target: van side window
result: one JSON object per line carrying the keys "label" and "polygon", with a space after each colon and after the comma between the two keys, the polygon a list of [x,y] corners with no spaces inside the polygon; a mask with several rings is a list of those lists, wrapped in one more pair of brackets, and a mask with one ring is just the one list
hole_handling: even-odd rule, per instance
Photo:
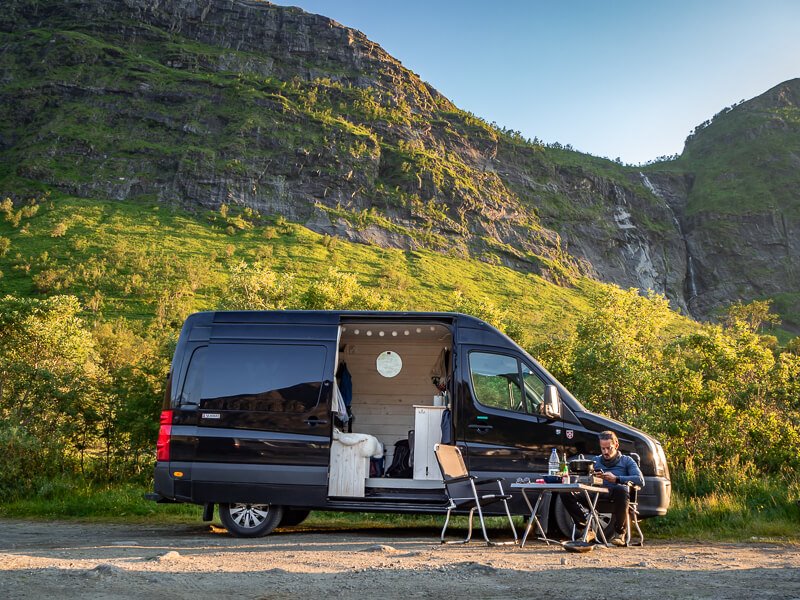
{"label": "van side window", "polygon": [[478,352],[472,352],[468,355],[472,382],[477,401],[484,406],[519,412],[526,412],[525,404],[520,387],[520,379],[519,362],[511,356]]}
{"label": "van side window", "polygon": [[192,355],[178,400],[178,405],[197,405],[200,403],[203,378],[205,367],[207,351],[207,346],[196,348]]}
{"label": "van side window", "polygon": [[542,414],[545,394],[545,382],[526,365],[522,363],[522,375],[528,412],[534,414]]}
{"label": "van side window", "polygon": [[203,409],[232,410],[258,412],[304,412],[318,405],[323,377],[326,353],[325,347],[304,345],[222,344],[210,344],[207,362],[208,366],[203,382],[201,405]]}

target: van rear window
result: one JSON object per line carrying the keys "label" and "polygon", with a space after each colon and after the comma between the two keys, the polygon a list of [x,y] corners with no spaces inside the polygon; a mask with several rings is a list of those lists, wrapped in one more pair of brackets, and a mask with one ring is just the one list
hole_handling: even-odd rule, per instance
{"label": "van rear window", "polygon": [[178,404],[182,406],[198,405],[200,400],[207,353],[207,347],[203,346],[198,348],[193,352],[184,381],[183,387],[178,399]]}
{"label": "van rear window", "polygon": [[313,408],[318,404],[324,370],[326,351],[324,346],[241,344],[213,344],[208,347],[202,390],[201,408],[206,409],[269,412],[304,412]]}

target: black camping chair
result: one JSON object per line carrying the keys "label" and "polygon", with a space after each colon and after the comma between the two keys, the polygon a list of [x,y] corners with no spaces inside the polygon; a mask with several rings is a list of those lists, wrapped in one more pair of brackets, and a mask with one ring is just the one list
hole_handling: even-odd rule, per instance
{"label": "black camping chair", "polygon": [[[629,507],[626,522],[626,534],[625,539],[626,545],[630,545],[643,546],[644,542],[644,536],[639,524],[638,494],[642,487],[629,482]],[[632,525],[636,529],[638,536],[638,542],[631,544],[632,530]],[[637,453],[630,453],[631,458],[636,462],[637,466],[640,466],[641,458]]]}
{"label": "black camping chair", "polygon": [[[642,487],[628,481],[629,493],[629,503],[628,512],[626,516],[625,539],[626,546],[644,546],[644,536],[639,523],[638,494]],[[632,452],[628,455],[636,462],[637,466],[640,466],[641,460],[639,453]],[[632,535],[632,527],[637,530],[638,541],[631,543]],[[571,539],[574,543],[577,531],[573,523]]]}
{"label": "black camping chair", "polygon": [[[507,501],[512,498],[510,494],[505,494],[502,485],[502,479],[477,480],[469,474],[459,448],[455,446],[440,444],[435,444],[434,450],[442,475],[448,497],[447,515],[441,534],[441,543],[468,543],[472,538],[473,520],[474,513],[477,509],[484,539],[488,545],[518,544],[518,536],[508,506]],[[514,542],[491,542],[487,534],[482,508],[496,502],[502,502],[512,530],[514,538]],[[469,527],[466,539],[462,540],[446,541],[445,535],[453,509],[458,510],[469,510]],[[478,491],[477,487],[489,483],[496,483],[498,492],[488,494]]]}

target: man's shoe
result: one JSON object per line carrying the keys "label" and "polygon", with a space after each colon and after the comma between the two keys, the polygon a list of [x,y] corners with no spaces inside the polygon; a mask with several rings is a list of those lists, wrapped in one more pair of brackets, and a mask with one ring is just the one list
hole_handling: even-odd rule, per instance
{"label": "man's shoe", "polygon": [[[596,535],[594,529],[589,529],[586,534],[585,543],[592,543],[596,539]],[[587,523],[583,522],[579,522],[575,524],[575,533],[585,531],[588,527]]]}
{"label": "man's shoe", "polygon": [[623,532],[621,533],[616,533],[608,540],[609,544],[620,547],[624,547],[628,545],[625,540],[625,533]]}

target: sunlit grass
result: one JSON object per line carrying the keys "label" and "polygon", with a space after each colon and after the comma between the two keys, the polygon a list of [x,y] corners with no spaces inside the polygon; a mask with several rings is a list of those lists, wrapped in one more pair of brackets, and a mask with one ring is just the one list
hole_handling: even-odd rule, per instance
{"label": "sunlit grass", "polygon": [[[221,308],[229,295],[228,284],[231,269],[242,262],[265,264],[275,272],[292,274],[298,292],[308,288],[332,267],[341,272],[354,274],[360,286],[380,291],[394,310],[453,310],[453,292],[503,308],[524,330],[523,344],[540,342],[568,329],[576,317],[589,311],[588,294],[602,284],[586,279],[577,279],[573,285],[558,286],[535,274],[424,249],[409,251],[382,248],[329,238],[277,217],[244,214],[240,208],[225,213],[204,211],[193,214],[148,203],[103,201],[56,196],[40,199],[35,214],[22,220],[17,228],[0,218],[0,234],[10,246],[0,257],[0,291],[21,296],[71,294],[78,297],[90,317],[125,318],[149,323],[162,309],[164,319],[179,324],[188,312]],[[242,228],[229,225],[242,222]]]}
{"label": "sunlit grass", "polygon": [[[679,493],[673,494],[672,505],[667,516],[647,520],[642,523],[646,539],[737,542],[766,541],[800,543],[800,510],[793,495],[797,490],[782,492],[776,485],[772,502],[764,503],[746,493],[738,496],[730,492],[716,492],[694,497]],[[58,484],[42,490],[37,497],[0,504],[0,517],[9,518],[56,520],[76,520],[98,522],[203,525],[201,507],[188,504],[157,504],[143,498],[150,487],[136,484],[98,485],[79,481],[59,480]],[[334,531],[387,530],[387,534],[405,532],[437,537],[444,522],[443,515],[408,515],[389,513],[336,512],[314,511],[301,525],[284,530],[311,531]],[[456,539],[466,532],[467,518],[459,515],[452,520],[447,534]],[[504,536],[508,528],[503,517],[487,518],[487,525],[493,534]],[[524,518],[517,516],[514,521],[520,533],[524,524]],[[474,535],[480,536],[479,525],[476,518]],[[215,512],[214,524],[219,525],[219,518]]]}
{"label": "sunlit grass", "polygon": [[646,521],[646,533],[659,538],[680,538],[723,541],[776,540],[800,542],[800,532],[797,527],[800,520],[800,509],[796,487],[781,490],[775,485],[766,496],[752,494],[753,490],[743,489],[738,493],[722,491],[716,491],[700,496],[691,496],[679,493],[673,494],[670,510],[667,516]]}

